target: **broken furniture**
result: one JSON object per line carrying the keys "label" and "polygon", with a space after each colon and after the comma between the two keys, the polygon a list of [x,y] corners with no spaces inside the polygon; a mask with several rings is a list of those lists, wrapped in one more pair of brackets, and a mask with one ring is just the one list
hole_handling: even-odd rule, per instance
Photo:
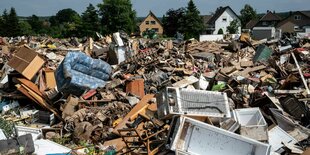
{"label": "broken furniture", "polygon": [[97,59],[93,59],[85,54],[81,52],[69,52],[66,56],[62,63],[58,66],[56,73],[56,78],[58,91],[75,95],[79,96],[89,89],[95,89],[99,87],[103,87],[110,76],[112,70],[111,66],[107,63],[101,60]]}

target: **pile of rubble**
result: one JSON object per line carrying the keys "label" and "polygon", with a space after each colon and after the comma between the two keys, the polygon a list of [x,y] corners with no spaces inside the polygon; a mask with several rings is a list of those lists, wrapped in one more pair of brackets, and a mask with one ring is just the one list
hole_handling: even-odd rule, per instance
{"label": "pile of rubble", "polygon": [[310,112],[309,108],[310,92],[310,45],[307,40],[291,45],[280,40],[268,40],[252,41],[250,37],[243,33],[238,40],[229,39],[216,42],[199,42],[195,40],[162,40],[133,39],[122,33],[115,33],[111,36],[102,37],[98,34],[97,42],[90,38],[79,39],[75,38],[61,39],[38,37],[0,38],[1,60],[0,109],[1,113],[0,124],[0,154],[34,153],[39,154],[64,153],[71,154],[214,154],[232,155],[307,154],[310,150]]}

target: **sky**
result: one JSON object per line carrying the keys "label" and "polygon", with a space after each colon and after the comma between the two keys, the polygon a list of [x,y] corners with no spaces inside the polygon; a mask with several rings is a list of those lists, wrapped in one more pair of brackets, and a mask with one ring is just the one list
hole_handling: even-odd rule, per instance
{"label": "sky", "polygon": [[[304,10],[310,10],[310,0],[193,0],[203,16],[214,12],[217,7],[222,6],[226,6],[228,5],[238,14],[245,4],[249,4],[259,13],[264,13],[268,10],[279,12],[291,11]],[[96,5],[99,3],[102,3],[102,0],[0,0],[0,15],[5,9],[9,10],[12,6],[16,9],[18,16],[30,16],[34,14],[38,16],[48,16],[55,15],[59,10],[67,8],[71,8],[80,13],[86,10],[89,3]],[[143,17],[147,15],[150,10],[158,17],[162,17],[166,12],[168,10],[172,8],[175,9],[182,7],[186,7],[189,0],[132,0],[133,7],[136,11],[138,17]]]}

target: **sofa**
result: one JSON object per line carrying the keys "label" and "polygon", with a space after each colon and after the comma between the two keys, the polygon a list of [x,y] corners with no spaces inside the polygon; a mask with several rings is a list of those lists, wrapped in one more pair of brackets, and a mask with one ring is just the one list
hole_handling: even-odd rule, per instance
{"label": "sofa", "polygon": [[56,80],[57,86],[57,90],[60,92],[72,94],[78,96],[82,95],[85,91],[91,89],[95,89],[99,87],[104,87],[107,81],[110,77],[112,70],[111,66],[107,63],[103,61],[98,59],[94,59],[81,52],[68,52],[66,56],[57,69],[55,73]]}

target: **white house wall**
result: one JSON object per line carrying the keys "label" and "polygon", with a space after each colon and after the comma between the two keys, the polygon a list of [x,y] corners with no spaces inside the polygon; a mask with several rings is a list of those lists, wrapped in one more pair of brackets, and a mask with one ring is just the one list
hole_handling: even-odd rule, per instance
{"label": "white house wall", "polygon": [[[217,34],[220,28],[222,28],[225,35],[226,33],[227,35],[227,26],[229,26],[231,21],[235,20],[233,19],[238,19],[240,24],[240,21],[236,15],[229,9],[226,9],[223,13],[215,22],[215,32],[214,30],[213,34]],[[241,27],[239,27],[238,30],[238,34],[242,33],[241,32]],[[223,18],[226,18],[227,19],[225,23],[223,20]]]}

